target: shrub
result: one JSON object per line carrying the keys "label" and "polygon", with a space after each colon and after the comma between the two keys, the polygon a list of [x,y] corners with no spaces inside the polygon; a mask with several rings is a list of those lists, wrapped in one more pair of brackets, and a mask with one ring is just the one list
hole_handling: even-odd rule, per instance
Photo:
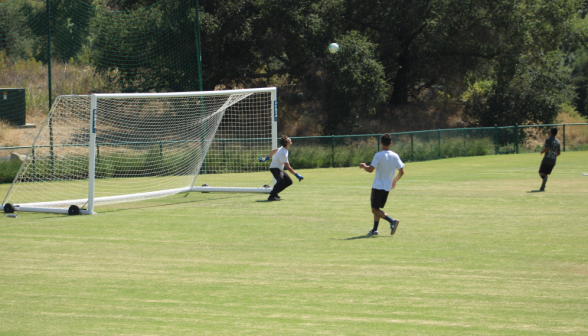
{"label": "shrub", "polygon": [[13,160],[11,161],[0,161],[0,183],[12,183],[19,169],[20,169],[21,163],[20,161]]}

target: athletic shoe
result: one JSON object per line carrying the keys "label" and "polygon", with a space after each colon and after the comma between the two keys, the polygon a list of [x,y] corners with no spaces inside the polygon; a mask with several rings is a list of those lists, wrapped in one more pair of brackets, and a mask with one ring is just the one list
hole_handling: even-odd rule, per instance
{"label": "athletic shoe", "polygon": [[268,201],[279,201],[279,199],[273,196],[269,196],[268,199]]}
{"label": "athletic shoe", "polygon": [[393,219],[391,224],[390,222],[391,235],[395,235],[393,234],[395,233],[397,229],[399,224],[399,220]]}
{"label": "athletic shoe", "polygon": [[542,192],[546,190],[544,188],[540,188],[540,189],[538,190]]}
{"label": "athletic shoe", "polygon": [[367,234],[367,236],[378,235],[378,231],[370,230]]}
{"label": "athletic shoe", "polygon": [[280,199],[282,198],[278,195],[276,195],[275,198]]}

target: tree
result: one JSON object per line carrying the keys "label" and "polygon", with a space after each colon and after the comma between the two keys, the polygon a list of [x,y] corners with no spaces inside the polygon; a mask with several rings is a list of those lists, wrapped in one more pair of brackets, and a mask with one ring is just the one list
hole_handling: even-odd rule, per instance
{"label": "tree", "polygon": [[92,49],[90,61],[103,76],[108,76],[111,85],[104,89],[126,92],[137,92],[194,91],[199,90],[198,59],[196,43],[195,6],[191,1],[162,1],[143,10],[127,11],[99,11],[92,19],[92,35],[88,45]]}
{"label": "tree", "polygon": [[547,0],[421,0],[414,1],[402,0],[382,1],[376,0],[346,0],[345,18],[349,21],[349,29],[358,29],[378,45],[378,53],[386,70],[386,76],[393,84],[394,90],[390,98],[391,104],[405,104],[415,87],[424,88],[439,84],[447,92],[463,86],[465,77],[474,75],[483,78],[490,75],[489,69],[496,68],[495,76],[501,71],[506,77],[497,79],[497,83],[508,82],[508,77],[514,73],[511,64],[516,64],[519,56],[529,53],[537,55],[557,49],[562,44],[575,39],[573,21],[581,1]]}
{"label": "tree", "polygon": [[506,83],[493,83],[485,89],[481,88],[470,90],[465,103],[465,112],[481,126],[502,126],[518,124],[549,124],[554,122],[561,108],[562,103],[569,100],[573,96],[572,87],[568,84],[570,73],[570,68],[564,65],[560,56],[555,52],[542,58],[540,62],[535,62],[529,57],[519,58],[519,63],[514,65],[514,76]]}
{"label": "tree", "polygon": [[570,68],[565,65],[565,56],[558,50],[563,45],[573,51],[586,34],[574,22],[579,18],[575,12],[579,1],[539,1],[513,2],[512,11],[506,12],[496,21],[495,26],[500,27],[499,42],[496,56],[488,63],[490,70],[483,78],[492,82],[491,88],[485,92],[477,92],[469,96],[465,106],[466,112],[476,120],[479,125],[484,126],[538,123],[550,123],[554,121],[563,102],[571,100],[573,95],[569,84]]}
{"label": "tree", "polygon": [[575,88],[576,96],[573,103],[574,106],[579,113],[584,116],[588,116],[588,56],[585,50],[581,50],[576,54],[577,58],[575,64],[572,74],[572,82]]}
{"label": "tree", "polygon": [[327,112],[323,130],[328,134],[350,134],[356,125],[358,117],[363,114],[374,114],[376,106],[385,101],[388,85],[384,78],[384,67],[375,57],[376,46],[355,30],[336,39],[340,47],[340,51],[328,57],[324,68],[317,68],[315,73],[309,73],[314,79],[308,79],[310,85],[315,84],[317,96],[323,101],[323,109]]}

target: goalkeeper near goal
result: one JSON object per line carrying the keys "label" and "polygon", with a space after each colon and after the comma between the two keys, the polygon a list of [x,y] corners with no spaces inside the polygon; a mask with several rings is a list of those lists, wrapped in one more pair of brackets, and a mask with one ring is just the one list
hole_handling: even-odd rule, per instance
{"label": "goalkeeper near goal", "polygon": [[294,171],[290,165],[288,159],[289,149],[292,144],[292,140],[283,134],[279,141],[281,147],[273,150],[271,152],[266,158],[259,158],[259,162],[265,162],[272,156],[272,162],[270,166],[270,170],[276,182],[268,198],[268,201],[279,201],[281,198],[278,194],[292,184],[292,181],[288,174],[284,171],[284,167],[298,178],[299,181],[302,181],[303,177]]}
{"label": "goalkeeper near goal", "polygon": [[[399,220],[392,218],[380,209],[385,206],[390,190],[394,189],[398,180],[404,175],[404,164],[396,152],[390,151],[391,140],[391,136],[386,133],[381,137],[382,151],[375,154],[373,160],[369,166],[364,163],[360,163],[360,167],[369,173],[376,171],[371,193],[371,206],[374,217],[374,224],[373,229],[368,232],[367,236],[378,235],[378,228],[380,219],[384,219],[390,223],[391,236],[395,234],[399,224]],[[398,168],[399,173],[394,177],[395,173]]]}

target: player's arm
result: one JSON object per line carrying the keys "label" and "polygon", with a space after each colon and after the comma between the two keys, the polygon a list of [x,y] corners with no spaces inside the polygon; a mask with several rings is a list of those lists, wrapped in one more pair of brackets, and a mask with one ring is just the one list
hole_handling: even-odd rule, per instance
{"label": "player's arm", "polygon": [[540,152],[540,155],[542,155],[550,150],[549,149],[548,147],[544,147],[546,148],[544,150]]}
{"label": "player's arm", "polygon": [[365,163],[361,163],[360,166],[360,168],[365,170],[366,172],[371,173],[376,169],[375,167],[370,165],[371,166],[366,165]]}
{"label": "player's arm", "polygon": [[557,155],[558,156],[562,153],[560,152],[562,151],[558,150]]}
{"label": "player's arm", "polygon": [[290,165],[289,162],[285,162],[287,163],[284,163],[284,167],[299,179],[300,182],[303,178],[302,176],[296,173]]}
{"label": "player's arm", "polygon": [[275,148],[277,149],[273,149],[265,158],[260,157],[259,160],[259,162],[264,162],[268,160],[274,155],[276,154],[279,149],[280,148]]}
{"label": "player's arm", "polygon": [[274,155],[276,154],[279,149],[280,148],[275,148],[277,149],[273,149],[269,154],[268,157],[270,158]]}
{"label": "player's arm", "polygon": [[398,171],[398,173],[394,179],[393,180],[392,185],[392,189],[394,189],[397,182],[404,174],[404,172],[403,168],[400,168]]}

